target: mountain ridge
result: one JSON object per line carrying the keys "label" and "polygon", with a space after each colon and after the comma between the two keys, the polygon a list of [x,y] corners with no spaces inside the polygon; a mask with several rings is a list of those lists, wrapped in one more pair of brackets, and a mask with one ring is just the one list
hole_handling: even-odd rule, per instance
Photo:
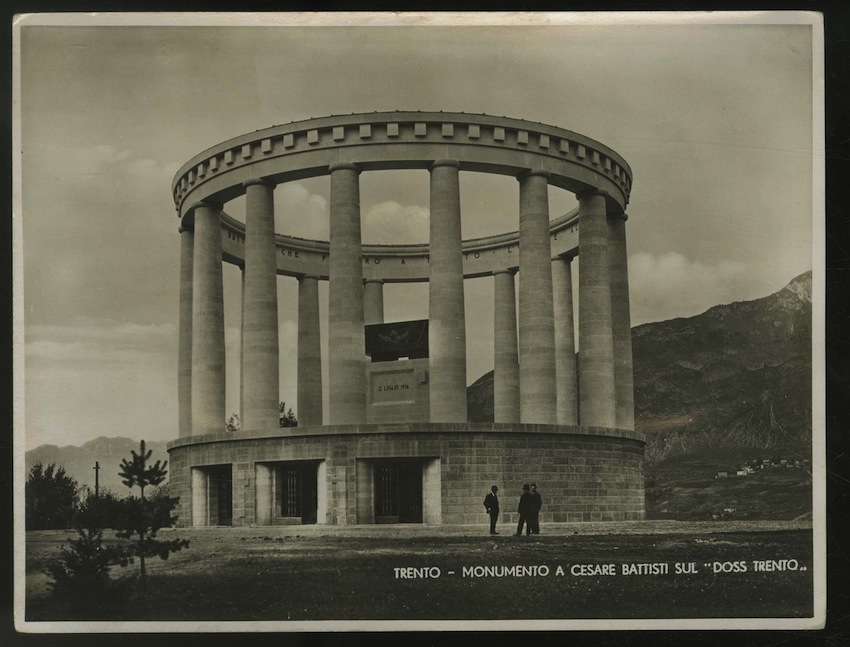
{"label": "mountain ridge", "polygon": [[[114,437],[100,436],[85,443],[81,446],[46,444],[25,452],[25,462],[27,474],[37,462],[45,466],[53,462],[59,467],[63,467],[68,475],[74,478],[81,487],[88,487],[92,492],[95,488],[95,462],[99,462],[99,487],[101,491],[110,491],[121,497],[129,493],[118,474],[122,458],[130,459],[132,450],[139,451],[139,441],[123,436]],[[146,441],[146,449],[152,450],[151,461],[167,460],[167,441]]]}

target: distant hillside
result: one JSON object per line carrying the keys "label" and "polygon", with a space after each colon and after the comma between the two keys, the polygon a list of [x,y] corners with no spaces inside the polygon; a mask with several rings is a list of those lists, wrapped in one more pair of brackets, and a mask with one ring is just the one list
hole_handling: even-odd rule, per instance
{"label": "distant hillside", "polygon": [[812,329],[811,272],[806,272],[776,293],[757,300],[717,306],[698,316],[642,325],[633,329],[636,428],[649,436],[647,461],[658,461],[672,453],[702,447],[799,448],[810,445],[811,425]]}
{"label": "distant hillside", "polygon": [[[119,466],[122,459],[131,457],[131,450],[139,451],[139,441],[124,437],[107,438],[103,436],[86,443],[82,447],[70,446],[42,445],[25,453],[25,460],[27,473],[33,465],[39,462],[46,466],[51,463],[65,467],[66,473],[75,478],[80,486],[88,486],[93,492],[95,485],[95,475],[94,466],[96,461],[100,463],[99,482],[101,490],[109,490],[122,497],[130,492],[118,476]],[[146,448],[152,450],[151,461],[161,460],[168,460],[165,441],[146,441]]]}
{"label": "distant hillside", "polygon": [[491,370],[483,375],[471,385],[467,389],[467,415],[470,422],[494,422],[494,372]]}

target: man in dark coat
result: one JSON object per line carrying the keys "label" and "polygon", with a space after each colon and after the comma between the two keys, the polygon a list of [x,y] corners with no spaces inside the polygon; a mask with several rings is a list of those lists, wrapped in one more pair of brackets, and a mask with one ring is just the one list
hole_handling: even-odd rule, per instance
{"label": "man in dark coat", "polygon": [[520,498],[518,508],[519,517],[516,536],[520,536],[522,533],[523,525],[525,525],[527,536],[531,531],[530,520],[535,509],[535,501],[533,497],[529,492],[530,488],[528,484],[523,484],[523,493]]}
{"label": "man in dark coat", "polygon": [[488,493],[483,502],[486,510],[490,517],[490,534],[499,534],[496,530],[496,524],[500,510],[499,501],[497,497],[498,487],[493,485],[490,493]]}
{"label": "man in dark coat", "polygon": [[539,523],[539,513],[542,506],[542,499],[540,494],[537,490],[536,484],[532,482],[530,493],[534,500],[534,509],[529,519],[530,533],[533,534],[540,534]]}

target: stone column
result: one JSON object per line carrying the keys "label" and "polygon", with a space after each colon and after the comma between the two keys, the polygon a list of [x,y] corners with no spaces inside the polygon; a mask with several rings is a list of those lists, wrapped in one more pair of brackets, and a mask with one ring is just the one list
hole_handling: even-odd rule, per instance
{"label": "stone column", "polygon": [[191,228],[179,227],[181,240],[180,277],[179,326],[178,353],[178,398],[179,420],[179,437],[192,436],[192,416],[191,401],[192,379],[192,315],[194,234]]}
{"label": "stone column", "polygon": [[259,179],[244,182],[246,193],[245,262],[244,272],[243,317],[242,395],[243,399],[241,429],[250,432],[278,429],[279,393],[279,361],[277,283],[274,230],[274,183]]}
{"label": "stone column", "polygon": [[557,393],[557,424],[568,425],[578,425],[577,396],[577,382],[575,348],[572,283],[571,257],[557,257],[552,262],[554,318],[555,322],[556,385]]}
{"label": "stone column", "polygon": [[431,167],[430,190],[430,229],[429,332],[430,412],[430,422],[467,422],[465,319],[459,181],[459,162],[452,160],[436,160]]}
{"label": "stone column", "polygon": [[323,424],[322,391],[322,377],[318,283],[318,277],[306,275],[299,278],[298,311],[297,387],[297,416],[299,426],[319,426]]}
{"label": "stone column", "polygon": [[628,215],[623,213],[614,215],[608,218],[609,232],[609,261],[611,300],[616,409],[616,424],[617,428],[634,429],[634,405],[632,345],[630,319],[630,304],[625,223]]}
{"label": "stone column", "polygon": [[333,164],[329,169],[330,175],[329,307],[329,377],[330,381],[329,406],[330,424],[361,424],[366,422],[365,348],[359,184],[359,169],[355,164]]}
{"label": "stone column", "polygon": [[519,255],[519,349],[520,371],[520,410],[522,423],[555,424],[557,412],[555,382],[556,371],[554,351],[554,321],[548,201],[548,175],[543,172],[533,171],[520,176]]}
{"label": "stone column", "polygon": [[601,192],[591,191],[579,195],[579,338],[580,366],[579,375],[580,417],[582,426],[616,427],[615,393],[608,235],[605,195]]}
{"label": "stone column", "polygon": [[384,323],[383,288],[384,281],[380,279],[366,279],[364,286],[364,321],[366,325]]}
{"label": "stone column", "polygon": [[515,282],[514,271],[505,269],[494,272],[494,389],[493,394],[495,422],[516,423],[520,422],[520,385],[517,339]]}
{"label": "stone column", "polygon": [[222,277],[222,254],[220,216],[221,205],[199,203],[194,206],[194,225],[192,337],[192,374],[191,381],[192,435],[200,435],[223,432],[225,423],[225,346]]}

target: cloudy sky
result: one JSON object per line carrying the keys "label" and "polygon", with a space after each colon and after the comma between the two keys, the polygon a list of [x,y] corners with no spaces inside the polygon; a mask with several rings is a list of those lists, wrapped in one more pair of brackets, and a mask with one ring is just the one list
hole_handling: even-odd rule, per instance
{"label": "cloudy sky", "polygon": [[[169,191],[176,170],[195,154],[225,139],[269,126],[329,114],[391,110],[459,111],[511,116],[574,130],[609,145],[629,162],[634,172],[628,235],[633,324],[698,314],[715,304],[760,297],[777,290],[812,266],[812,28],[808,25],[646,23],[641,25],[546,23],[534,24],[503,26],[51,26],[25,23],[20,32],[20,178],[15,221],[22,240],[22,312],[24,320],[26,448],[46,443],[79,445],[100,435],[169,440],[177,435],[176,365],[179,257],[178,221]],[[428,229],[428,173],[389,170],[361,175],[363,242],[426,242]],[[518,183],[510,178],[462,172],[463,236],[472,237],[517,229]],[[276,231],[327,239],[328,179],[317,178],[276,188]],[[492,279],[467,281],[468,382],[492,368]],[[296,282],[280,276],[281,399],[295,405]],[[227,411],[238,411],[239,269],[224,265],[228,380]],[[385,289],[386,320],[427,318],[426,285]],[[549,210],[553,218],[576,206],[574,196],[552,187]],[[244,215],[244,197],[225,206],[233,216]]]}

